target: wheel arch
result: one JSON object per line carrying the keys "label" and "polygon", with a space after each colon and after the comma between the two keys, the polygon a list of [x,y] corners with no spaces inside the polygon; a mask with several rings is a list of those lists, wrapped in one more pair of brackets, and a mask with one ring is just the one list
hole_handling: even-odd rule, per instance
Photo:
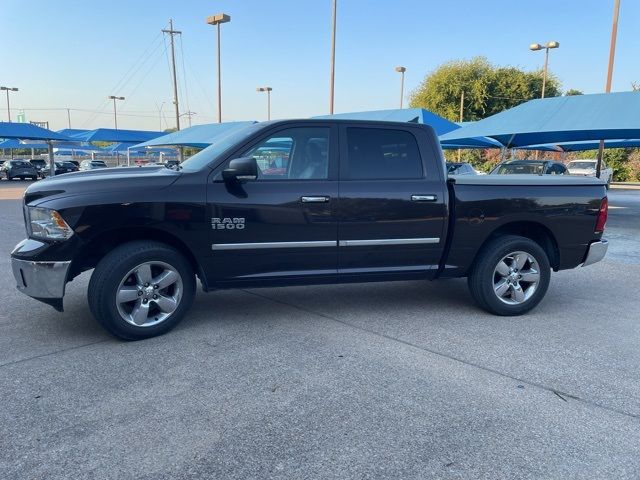
{"label": "wheel arch", "polygon": [[541,246],[547,255],[551,266],[554,271],[558,270],[560,263],[560,253],[557,240],[549,228],[541,223],[533,221],[515,221],[504,224],[492,231],[482,244],[476,253],[473,262],[474,265],[487,244],[498,237],[506,235],[516,235],[531,239]]}
{"label": "wheel arch", "polygon": [[124,227],[106,231],[86,242],[75,257],[69,273],[69,280],[82,272],[95,267],[104,256],[116,247],[134,241],[150,241],[162,243],[171,247],[183,254],[202,283],[206,286],[206,280],[203,269],[190,248],[177,236],[165,230],[151,227],[145,226],[141,227]]}

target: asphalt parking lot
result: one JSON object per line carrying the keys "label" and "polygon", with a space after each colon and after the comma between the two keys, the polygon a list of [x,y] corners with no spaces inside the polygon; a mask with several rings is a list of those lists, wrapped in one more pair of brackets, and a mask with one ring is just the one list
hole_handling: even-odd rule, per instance
{"label": "asphalt parking lot", "polygon": [[19,196],[27,181],[0,184],[1,247],[0,276],[3,299],[0,316],[0,477],[9,479],[70,478],[280,478],[285,479],[344,478],[559,479],[563,478],[640,479],[640,296],[636,291],[640,272],[640,190],[611,190],[608,237],[613,241],[608,259],[592,267],[554,273],[547,298],[530,314],[516,318],[491,317],[473,305],[464,280],[303,287],[199,293],[188,319],[167,336],[127,344],[110,337],[91,319],[86,300],[88,273],[68,285],[63,315],[15,291],[8,253],[24,234]]}

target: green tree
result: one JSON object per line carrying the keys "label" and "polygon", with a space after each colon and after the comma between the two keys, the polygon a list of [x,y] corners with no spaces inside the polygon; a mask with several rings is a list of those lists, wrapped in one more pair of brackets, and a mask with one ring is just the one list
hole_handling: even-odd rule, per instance
{"label": "green tree", "polygon": [[[460,101],[462,92],[464,92],[464,101],[463,120],[467,121],[481,119],[535,98],[540,98],[542,91],[542,71],[527,72],[513,67],[496,67],[483,57],[476,57],[470,60],[458,60],[446,63],[427,75],[420,86],[410,95],[410,106],[424,108],[453,121],[459,121]],[[560,95],[559,82],[553,74],[547,76],[546,93],[547,97]]]}
{"label": "green tree", "polygon": [[570,96],[583,95],[583,92],[579,90],[575,89],[570,89],[565,92],[565,96]]}

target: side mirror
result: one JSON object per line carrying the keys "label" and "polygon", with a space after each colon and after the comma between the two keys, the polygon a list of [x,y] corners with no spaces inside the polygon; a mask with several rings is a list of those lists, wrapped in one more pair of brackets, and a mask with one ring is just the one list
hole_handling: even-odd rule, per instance
{"label": "side mirror", "polygon": [[256,180],[258,176],[258,168],[257,163],[254,157],[244,157],[231,160],[228,167],[222,171],[222,176],[225,181],[235,180],[240,181],[249,181]]}

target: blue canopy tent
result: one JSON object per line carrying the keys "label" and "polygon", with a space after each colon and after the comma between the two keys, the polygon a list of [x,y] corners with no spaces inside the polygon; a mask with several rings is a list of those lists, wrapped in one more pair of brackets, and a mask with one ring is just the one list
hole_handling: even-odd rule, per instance
{"label": "blue canopy tent", "polygon": [[410,108],[406,109],[394,109],[343,113],[330,115],[318,116],[313,118],[320,119],[337,119],[360,120],[394,121],[399,122],[409,122],[429,125],[433,127],[437,135],[442,135],[446,133],[460,128],[457,124],[435,114],[427,110],[418,108]]}
{"label": "blue canopy tent", "polygon": [[122,142],[135,143],[144,142],[151,139],[165,135],[164,132],[132,130],[122,130],[99,128],[99,129],[81,132],[70,136],[73,140],[84,142],[102,141],[107,142]]}
{"label": "blue canopy tent", "polygon": [[67,136],[32,124],[24,123],[0,122],[0,138],[7,139],[35,140],[58,141],[67,141],[72,140]]}
{"label": "blue canopy tent", "polygon": [[136,149],[140,148],[162,146],[180,146],[202,148],[206,148],[222,136],[232,132],[246,127],[256,123],[255,121],[240,121],[238,122],[232,122],[209,124],[196,125],[183,130],[178,131],[140,143],[134,146]]}
{"label": "blue canopy tent", "polygon": [[610,139],[615,140],[640,138],[640,92],[621,92],[617,93],[556,97],[533,100],[456,130],[442,135],[440,139],[442,144],[456,144],[463,140],[478,137],[489,137],[509,148],[592,140]]}
{"label": "blue canopy tent", "polygon": [[64,135],[69,136],[77,135],[80,134],[88,132],[89,130],[82,129],[78,129],[66,128],[67,129],[58,130],[57,132]]}
{"label": "blue canopy tent", "polygon": [[67,146],[65,141],[65,144],[54,148],[54,153],[57,155],[74,155],[77,153],[91,154],[92,153],[101,153],[105,150],[97,146],[89,145],[79,145]]}
{"label": "blue canopy tent", "polygon": [[41,149],[48,149],[48,143],[35,141],[30,141],[26,143],[18,139],[8,139],[0,142],[0,149],[24,149],[28,148]]}
{"label": "blue canopy tent", "polygon": [[[68,141],[71,139],[67,136],[32,124],[24,123],[0,122],[0,138],[7,139],[32,140],[45,140],[48,150],[51,175],[55,175],[55,169],[53,147],[53,141]],[[26,148],[31,148],[27,146]]]}
{"label": "blue canopy tent", "polygon": [[[521,147],[524,149],[537,150],[544,150],[548,149],[560,152],[571,152],[591,150],[598,150],[600,141],[583,141],[581,142],[571,142],[542,145],[533,145],[525,147]],[[613,148],[633,148],[640,147],[640,140],[630,140],[605,140],[604,145],[604,149]]]}

